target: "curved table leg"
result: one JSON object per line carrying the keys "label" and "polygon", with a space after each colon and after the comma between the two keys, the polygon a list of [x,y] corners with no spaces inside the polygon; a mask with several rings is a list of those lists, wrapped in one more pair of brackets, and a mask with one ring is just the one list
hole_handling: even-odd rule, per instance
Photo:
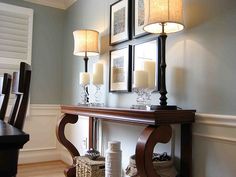
{"label": "curved table leg", "polygon": [[138,142],[136,148],[136,163],[138,171],[138,174],[142,177],[161,177],[155,172],[152,161],[153,150],[156,144],[159,143],[168,143],[171,138],[172,134],[172,129],[170,125],[162,125],[158,126],[150,126],[146,127],[139,137]]}
{"label": "curved table leg", "polygon": [[64,114],[59,121],[56,129],[56,133],[58,141],[69,151],[73,159],[73,164],[71,166],[64,170],[64,172],[65,176],[70,177],[75,177],[76,175],[76,169],[74,164],[74,158],[75,156],[79,156],[80,154],[76,148],[65,136],[65,128],[66,124],[71,123],[71,124],[75,124],[78,120],[78,116],[77,115],[65,114]]}

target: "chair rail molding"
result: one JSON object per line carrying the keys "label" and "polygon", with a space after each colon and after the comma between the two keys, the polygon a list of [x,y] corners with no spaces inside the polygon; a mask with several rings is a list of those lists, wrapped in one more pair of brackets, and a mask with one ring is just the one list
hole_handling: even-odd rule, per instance
{"label": "chair rail molding", "polygon": [[230,115],[225,115],[209,114],[198,114],[200,113],[196,114],[196,116],[195,123],[199,124],[203,124],[216,126],[227,127],[236,127],[236,116]]}
{"label": "chair rail molding", "polygon": [[[203,138],[202,140],[206,139],[207,141],[209,140],[225,144],[225,143],[229,143],[235,145],[236,143],[236,138],[235,134],[228,134],[228,133],[233,131],[236,126],[236,116],[231,115],[227,115],[207,114],[198,114],[200,113],[196,114],[195,124],[194,126],[193,135],[199,138]],[[201,128],[202,126],[206,127],[202,130]],[[222,130],[220,132],[216,131],[218,130]]]}
{"label": "chair rail molding", "polygon": [[198,133],[194,132],[193,135],[199,137],[214,141],[216,141],[220,143],[225,143],[236,144],[236,138],[231,138],[222,136],[208,135],[202,133]]}
{"label": "chair rail molding", "polygon": [[31,104],[30,107],[30,116],[38,116],[42,117],[51,116],[59,116],[60,114],[60,105],[54,104]]}

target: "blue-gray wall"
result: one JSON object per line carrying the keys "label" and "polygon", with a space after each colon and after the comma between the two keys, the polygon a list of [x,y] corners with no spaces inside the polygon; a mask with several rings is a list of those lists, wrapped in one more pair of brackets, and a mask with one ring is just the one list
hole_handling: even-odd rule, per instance
{"label": "blue-gray wall", "polygon": [[62,76],[62,57],[64,44],[63,40],[64,28],[64,23],[65,11],[57,9],[39,5],[34,4],[26,2],[22,0],[0,0],[0,2],[3,2],[15,5],[31,8],[34,10],[33,29],[32,57],[32,71],[31,98],[31,103],[36,104],[60,104],[61,100]]}
{"label": "blue-gray wall", "polygon": [[[227,0],[223,2],[219,0],[210,0],[206,1],[200,0],[185,1],[186,30],[177,34],[169,35],[167,42],[167,83],[169,103],[176,104],[181,107],[188,108],[195,108],[199,112],[221,114],[235,114],[234,101],[236,98],[236,82],[234,69],[236,65],[235,54],[235,32],[234,28],[235,24],[235,1],[231,0]],[[25,2],[22,0],[0,0],[0,2],[4,2],[34,9],[34,23],[33,40],[32,63],[33,72],[31,94],[31,103],[44,103],[48,104],[71,103],[79,103],[79,72],[83,70],[83,61],[81,57],[73,56],[73,38],[72,34],[73,30],[84,28],[92,28],[100,31],[101,51],[100,57],[90,58],[90,66],[100,58],[106,66],[106,81],[103,90],[105,102],[109,105],[114,106],[129,106],[135,103],[135,94],[114,94],[108,93],[108,63],[109,57],[108,53],[110,48],[108,42],[109,30],[109,5],[116,0],[101,0],[99,4],[94,0],[79,0],[66,11]],[[153,103],[158,103],[158,95],[154,94]]]}
{"label": "blue-gray wall", "polygon": [[[169,103],[176,104],[181,107],[188,108],[196,108],[198,112],[222,114],[235,114],[234,101],[236,98],[236,87],[234,75],[235,73],[234,69],[236,65],[235,54],[235,34],[234,30],[235,22],[235,1],[231,0],[227,0],[223,2],[219,0],[215,1],[211,0],[205,1],[190,0],[185,2],[186,30],[177,34],[169,35],[167,42],[167,83]],[[66,11],[25,2],[22,0],[0,0],[0,2],[4,2],[34,9],[34,24],[33,39],[32,66],[33,70],[31,96],[31,103],[45,104],[74,103],[79,102],[79,72],[83,70],[83,61],[81,57],[73,56],[73,38],[72,34],[73,30],[84,28],[92,28],[100,31],[101,50],[100,59],[106,66],[106,80],[104,88],[104,100],[108,105],[117,106],[129,106],[135,103],[135,94],[114,94],[108,93],[108,53],[110,48],[108,42],[109,30],[109,5],[116,0],[103,0],[98,3],[94,0],[79,0]],[[90,58],[90,65],[99,59],[97,58]],[[153,103],[157,103],[158,95],[156,94],[153,99]],[[210,6],[207,4],[214,4]]]}
{"label": "blue-gray wall", "polygon": [[[236,44],[236,33],[235,29],[236,23],[234,19],[236,15],[236,2],[233,0],[227,0],[223,1],[219,0],[184,0],[185,10],[185,23],[186,27],[185,31],[178,33],[169,35],[167,41],[167,84],[169,104],[175,104],[184,108],[196,108],[198,112],[220,114],[236,114],[235,104],[236,96],[236,79],[235,75],[236,59],[235,61],[236,52],[235,48]],[[66,13],[65,37],[64,40],[67,45],[64,49],[63,68],[63,85],[62,94],[63,96],[62,103],[77,103],[79,100],[79,91],[78,82],[79,72],[82,71],[83,59],[73,56],[73,40],[72,33],[74,29],[89,28],[95,29],[100,32],[101,50],[100,60],[106,65],[106,82],[104,88],[105,101],[108,105],[115,106],[129,106],[135,103],[135,94],[114,94],[108,93],[108,77],[109,45],[108,41],[109,31],[109,5],[116,1],[114,0],[101,0],[98,4],[96,0],[78,0]],[[157,104],[159,95],[153,95],[153,103]],[[89,62],[93,62],[93,57]],[[127,42],[132,44],[134,42]]]}

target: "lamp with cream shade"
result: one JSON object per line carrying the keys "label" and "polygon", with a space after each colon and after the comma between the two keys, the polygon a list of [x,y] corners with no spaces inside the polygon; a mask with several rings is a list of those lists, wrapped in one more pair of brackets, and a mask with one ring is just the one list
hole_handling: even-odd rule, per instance
{"label": "lamp with cream shade", "polygon": [[82,56],[84,57],[85,65],[85,72],[89,71],[88,70],[88,66],[87,64],[88,60],[88,56],[95,56],[99,54],[98,43],[98,38],[99,34],[97,31],[93,30],[86,29],[84,30],[77,30],[73,32],[74,40],[74,55],[78,56]]}
{"label": "lamp with cream shade", "polygon": [[160,95],[161,93],[160,102],[160,106],[156,108],[159,109],[177,109],[177,107],[175,106],[167,106],[167,100],[166,93],[167,95],[165,76],[166,78],[166,72],[165,74],[166,66],[166,57],[165,59],[166,51],[165,53],[166,47],[166,43],[167,33],[172,33],[180,31],[184,29],[183,18],[183,7],[182,0],[144,0],[145,16],[144,24],[144,28],[143,29],[147,32],[155,34],[160,34],[158,38],[159,54],[160,64],[161,65],[157,67],[160,68],[161,72],[159,73],[161,74],[160,79]]}
{"label": "lamp with cream shade", "polygon": [[[78,56],[82,56],[84,57],[85,67],[85,72],[88,72],[88,62],[89,56],[95,56],[99,54],[98,41],[99,34],[97,31],[88,29],[83,29],[81,30],[77,30],[73,32],[74,40],[74,55]],[[88,90],[87,86],[85,91],[87,96],[87,103],[89,103],[89,99],[88,94],[89,96]]]}

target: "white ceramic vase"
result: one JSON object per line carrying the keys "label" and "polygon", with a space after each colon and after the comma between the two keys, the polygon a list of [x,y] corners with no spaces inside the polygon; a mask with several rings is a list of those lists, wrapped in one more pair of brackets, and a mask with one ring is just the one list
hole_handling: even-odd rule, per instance
{"label": "white ceramic vase", "polygon": [[109,141],[108,144],[108,149],[106,150],[105,165],[105,177],[121,177],[121,166],[122,156],[122,152],[120,148],[120,142],[118,141]]}

